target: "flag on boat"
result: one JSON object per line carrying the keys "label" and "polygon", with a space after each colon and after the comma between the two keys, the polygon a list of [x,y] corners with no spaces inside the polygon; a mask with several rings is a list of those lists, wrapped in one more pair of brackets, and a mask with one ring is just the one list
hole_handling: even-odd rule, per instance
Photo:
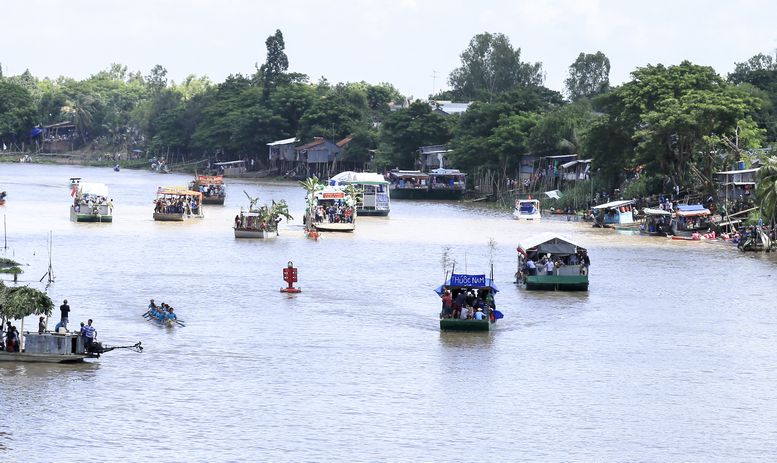
{"label": "flag on boat", "polygon": [[493,314],[495,319],[500,319],[504,318],[504,317],[503,313],[497,310],[494,310]]}

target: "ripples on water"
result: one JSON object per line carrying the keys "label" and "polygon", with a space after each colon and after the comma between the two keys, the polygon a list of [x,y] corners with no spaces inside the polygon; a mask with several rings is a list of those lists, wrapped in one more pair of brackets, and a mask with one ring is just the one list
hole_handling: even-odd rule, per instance
{"label": "ripples on water", "polygon": [[[684,242],[624,235],[561,220],[519,224],[508,214],[467,204],[394,201],[390,218],[360,218],[355,234],[328,235],[316,242],[303,238],[301,223],[304,192],[297,185],[229,181],[226,206],[205,206],[206,218],[181,224],[156,223],[150,218],[156,186],[187,183],[187,176],[64,166],[0,165],[0,182],[9,195],[6,207],[9,256],[28,264],[21,279],[35,287],[48,266],[47,239],[50,229],[54,238],[53,265],[56,281],[48,291],[58,306],[67,297],[73,309],[71,326],[92,317],[103,343],[126,345],[142,339],[145,353],[111,352],[98,361],[72,366],[22,364],[0,365],[0,406],[8,413],[0,429],[0,450],[14,461],[48,461],[67,455],[99,461],[562,461],[772,460],[777,422],[774,363],[774,321],[775,259],[765,255],[746,255],[723,243]],[[431,290],[442,282],[442,247],[450,246],[458,271],[488,272],[490,237],[498,243],[493,256],[499,307],[506,317],[491,334],[440,333],[435,318],[440,302]],[[557,231],[588,247],[592,258],[591,289],[588,293],[523,292],[512,285],[517,242],[539,231]],[[230,225],[239,207],[248,204],[242,190],[263,200],[287,199],[296,220],[282,225],[280,238],[266,242],[234,239]],[[75,224],[68,221],[68,177],[107,183],[116,203],[114,224]],[[182,329],[163,329],[140,318],[150,298],[171,303],[188,326]],[[299,267],[301,295],[281,295],[281,270],[290,259]],[[30,316],[24,328],[36,326]]]}

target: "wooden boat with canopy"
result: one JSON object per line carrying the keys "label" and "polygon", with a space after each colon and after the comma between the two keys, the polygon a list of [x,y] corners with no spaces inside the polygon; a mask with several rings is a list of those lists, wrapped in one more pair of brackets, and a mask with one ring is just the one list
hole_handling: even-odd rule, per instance
{"label": "wooden boat with canopy", "polygon": [[219,175],[215,175],[211,176],[207,175],[197,175],[194,181],[190,182],[189,189],[193,191],[199,191],[202,195],[202,203],[208,205],[223,205],[225,200],[226,192],[223,176]]}
{"label": "wooden boat with canopy", "polygon": [[104,183],[95,183],[77,182],[71,188],[71,194],[73,197],[73,203],[70,207],[70,220],[77,222],[112,222],[112,214],[113,206],[112,201],[109,197],[108,188]]}
{"label": "wooden boat with canopy", "polygon": [[[588,291],[589,277],[588,273],[590,262],[585,248],[568,239],[552,233],[543,233],[524,240],[517,248],[518,256],[518,267],[516,275],[516,283],[524,285],[527,290],[553,290]],[[552,267],[547,264],[548,260],[553,262]],[[548,268],[552,269],[549,273]]]}
{"label": "wooden boat with canopy", "polygon": [[158,187],[153,216],[154,221],[183,221],[190,218],[202,218],[202,194],[197,191],[191,191],[184,187],[175,186],[171,187]]}
{"label": "wooden boat with canopy", "polygon": [[[450,312],[444,307],[440,315],[440,329],[446,331],[490,331],[497,319],[502,318],[501,312],[497,311],[494,302],[494,297],[498,290],[492,278],[487,278],[485,274],[480,275],[458,274],[453,273],[450,278],[446,279],[445,283],[433,290],[442,298],[448,291],[453,302]],[[472,303],[456,302],[460,296],[462,300],[468,300]]]}
{"label": "wooden boat with canopy", "polygon": [[662,209],[652,208],[643,208],[640,229],[640,233],[652,236],[663,236],[665,237],[671,234],[671,212]]}

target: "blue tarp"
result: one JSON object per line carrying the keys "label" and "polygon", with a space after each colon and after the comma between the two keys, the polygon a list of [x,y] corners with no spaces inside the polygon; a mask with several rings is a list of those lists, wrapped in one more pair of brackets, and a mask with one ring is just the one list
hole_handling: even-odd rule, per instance
{"label": "blue tarp", "polygon": [[40,128],[36,128],[38,127],[31,129],[31,137],[34,137],[42,133],[44,131]]}
{"label": "blue tarp", "polygon": [[678,204],[677,209],[684,212],[699,211],[703,211],[707,209],[702,205],[700,204],[695,204],[693,205],[679,205]]}

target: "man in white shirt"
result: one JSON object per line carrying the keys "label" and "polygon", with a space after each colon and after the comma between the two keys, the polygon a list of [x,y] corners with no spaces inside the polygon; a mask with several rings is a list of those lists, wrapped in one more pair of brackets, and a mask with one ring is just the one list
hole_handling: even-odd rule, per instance
{"label": "man in white shirt", "polygon": [[554,273],[554,264],[552,259],[548,258],[546,264],[547,275],[553,275]]}

